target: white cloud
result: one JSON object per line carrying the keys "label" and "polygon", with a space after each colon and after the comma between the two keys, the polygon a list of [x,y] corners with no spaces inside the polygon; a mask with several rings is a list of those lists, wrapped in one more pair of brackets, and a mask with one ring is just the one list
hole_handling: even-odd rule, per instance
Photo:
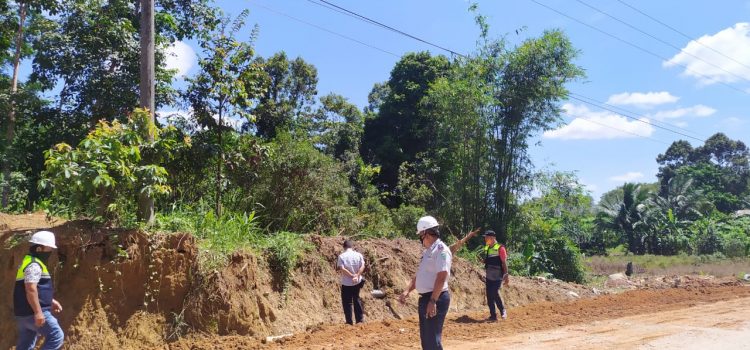
{"label": "white cloud", "polygon": [[645,93],[637,92],[630,93],[626,92],[610,96],[607,102],[608,104],[617,105],[631,105],[642,108],[651,108],[657,105],[673,103],[679,100],[679,97],[673,95],[666,91],[662,91],[660,92],[649,92]]}
{"label": "white cloud", "polygon": [[169,69],[177,69],[177,77],[182,77],[186,75],[194,65],[196,61],[196,55],[194,50],[187,44],[181,41],[178,41],[168,47],[166,51],[166,67]]}
{"label": "white cloud", "polygon": [[750,23],[745,22],[736,24],[713,35],[706,35],[696,40],[691,41],[684,47],[682,51],[663,63],[663,67],[673,67],[679,65],[685,66],[684,75],[696,78],[702,84],[707,85],[721,82],[730,83],[743,79],[750,79],[750,53]]}
{"label": "white cloud", "polygon": [[676,122],[672,123],[672,124],[681,128],[686,128],[689,124],[683,121],[678,121],[680,122]]}
{"label": "white cloud", "polygon": [[612,181],[617,182],[632,182],[639,179],[643,178],[645,176],[640,172],[627,172],[627,173],[610,177],[609,179]]}
{"label": "white cloud", "polygon": [[[200,126],[193,118],[193,111],[191,109],[187,111],[182,110],[162,111],[158,111],[156,112],[159,122],[166,124],[185,127],[189,131],[196,131],[205,130],[205,127]],[[222,125],[232,128],[236,130],[240,130],[246,121],[245,119],[236,117],[226,117],[222,119]],[[218,115],[213,115],[213,119],[218,122]]]}
{"label": "white cloud", "polygon": [[651,117],[657,120],[674,119],[683,117],[688,116],[701,117],[705,117],[713,115],[716,111],[716,109],[700,104],[694,106],[682,108],[661,111],[654,113]]}
{"label": "white cloud", "polygon": [[177,120],[191,120],[192,110],[187,111],[179,110],[172,110],[170,111],[157,111],[156,114],[160,122],[165,123],[170,123]]}
{"label": "white cloud", "polygon": [[578,139],[607,139],[632,138],[641,136],[646,137],[651,136],[655,130],[649,123],[649,118],[640,118],[639,121],[631,120],[619,115],[609,112],[598,112],[589,110],[586,106],[578,106],[566,103],[563,107],[568,115],[574,118],[570,123],[558,129],[544,132],[543,137],[551,139],[571,140]]}

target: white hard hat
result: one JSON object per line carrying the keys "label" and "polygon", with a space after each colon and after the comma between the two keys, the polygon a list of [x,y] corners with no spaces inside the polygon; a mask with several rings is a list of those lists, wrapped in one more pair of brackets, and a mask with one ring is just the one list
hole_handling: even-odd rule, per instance
{"label": "white hard hat", "polygon": [[439,225],[437,221],[434,217],[430,216],[424,216],[419,219],[417,225],[417,234],[427,229],[428,229],[440,226]]}
{"label": "white hard hat", "polygon": [[55,242],[55,237],[53,233],[49,231],[39,231],[34,233],[30,239],[28,243],[36,244],[52,248],[57,249]]}

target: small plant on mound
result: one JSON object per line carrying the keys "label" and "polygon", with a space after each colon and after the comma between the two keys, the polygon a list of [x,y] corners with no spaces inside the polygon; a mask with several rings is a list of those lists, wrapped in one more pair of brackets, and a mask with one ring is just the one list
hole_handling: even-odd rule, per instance
{"label": "small plant on mound", "polygon": [[210,210],[203,215],[198,216],[193,224],[188,226],[194,227],[194,233],[200,240],[199,266],[204,270],[212,270],[225,265],[231,253],[245,249],[264,246],[264,239],[262,231],[258,225],[254,212],[241,214],[233,213],[225,213],[218,217]]}
{"label": "small plant on mound", "polygon": [[297,234],[289,232],[279,232],[268,237],[265,242],[264,250],[267,255],[268,262],[275,274],[275,283],[277,288],[282,292],[285,300],[292,277],[292,273],[302,255],[313,247],[311,244],[303,239],[303,237]]}

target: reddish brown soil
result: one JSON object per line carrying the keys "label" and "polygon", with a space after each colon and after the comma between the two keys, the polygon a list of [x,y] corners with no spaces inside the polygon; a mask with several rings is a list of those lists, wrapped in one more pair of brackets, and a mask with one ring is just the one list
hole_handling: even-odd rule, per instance
{"label": "reddish brown soil", "polygon": [[[566,302],[540,302],[510,309],[508,320],[497,323],[486,323],[482,321],[486,314],[474,312],[465,313],[451,312],[446,323],[444,333],[445,341],[470,341],[475,344],[482,344],[482,339],[495,338],[502,334],[510,335],[543,330],[549,330],[569,325],[650,313],[688,308],[697,305],[750,297],[750,287],[735,285],[695,286],[677,288],[629,291],[624,293]],[[235,348],[252,349],[259,348],[282,349],[330,349],[419,348],[418,322],[413,316],[403,320],[381,321],[354,326],[336,325],[321,326],[272,344],[264,344],[259,340],[247,337],[206,337],[184,340],[160,348],[173,350],[192,349],[231,349]]]}
{"label": "reddish brown soil", "polygon": [[[196,252],[192,237],[185,235],[166,235],[150,237],[138,232],[98,228],[90,223],[78,221],[65,223],[51,228],[56,233],[58,253],[52,256],[48,264],[55,283],[55,297],[63,304],[64,312],[57,317],[66,334],[66,346],[70,349],[117,349],[127,345],[138,346],[163,344],[163,336],[168,330],[168,321],[173,313],[179,313],[183,305],[183,300],[190,283]],[[3,268],[0,277],[0,328],[0,349],[8,349],[15,341],[15,325],[13,321],[12,293],[16,269],[27,249],[28,226],[22,226],[20,230],[0,231],[0,264]],[[49,228],[49,222],[37,221],[41,228]],[[24,219],[26,224],[32,220]],[[15,223],[20,220],[10,220]]]}
{"label": "reddish brown soil", "polygon": [[[283,348],[332,348],[414,346],[418,340],[415,298],[404,307],[393,299],[416,271],[420,253],[419,242],[403,239],[362,241],[357,249],[365,255],[368,266],[363,296],[367,324],[355,327],[344,327],[339,298],[338,276],[333,269],[343,238],[312,236],[307,238],[314,246],[297,265],[288,292],[283,293],[278,276],[264,258],[247,252],[232,255],[229,265],[216,271],[201,272],[197,267],[198,248],[192,236],[179,234],[145,234],[141,232],[102,228],[85,221],[48,221],[43,214],[13,216],[0,215],[0,267],[0,349],[8,349],[15,341],[15,326],[12,321],[12,288],[16,268],[27,249],[25,241],[33,230],[44,228],[56,233],[60,250],[49,263],[55,283],[56,297],[63,304],[64,312],[58,317],[66,333],[66,349],[227,349],[260,347]],[[648,286],[663,288],[679,285],[682,289],[632,292],[623,296],[610,295],[590,300],[574,300],[595,296],[591,288],[559,281],[513,277],[509,287],[503,289],[504,301],[511,306],[511,321],[492,326],[512,333],[659,309],[677,308],[699,302],[707,302],[745,295],[750,288],[719,285],[725,282],[710,279],[683,277],[676,284],[674,278],[653,281]],[[488,325],[475,323],[485,316],[484,286],[479,268],[457,258],[454,262],[451,281],[452,303],[445,336],[455,339],[473,339],[482,335]],[[263,345],[261,341],[268,335],[298,334],[284,343]],[[386,291],[387,297],[382,300],[372,298],[369,293],[374,287]],[[183,339],[173,343],[176,335],[185,335]]]}

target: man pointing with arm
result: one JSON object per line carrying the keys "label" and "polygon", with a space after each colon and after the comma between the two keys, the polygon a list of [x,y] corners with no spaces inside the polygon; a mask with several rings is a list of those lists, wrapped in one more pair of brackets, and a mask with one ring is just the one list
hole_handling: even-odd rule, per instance
{"label": "man pointing with arm", "polygon": [[426,216],[419,219],[417,226],[417,233],[423,246],[424,250],[416,275],[400,297],[400,302],[405,303],[409,293],[416,288],[420,296],[418,306],[421,345],[423,350],[442,350],[441,336],[444,322],[450,303],[450,295],[448,289],[448,281],[450,274],[452,255],[449,248],[439,237],[439,225],[436,219],[430,216]]}

